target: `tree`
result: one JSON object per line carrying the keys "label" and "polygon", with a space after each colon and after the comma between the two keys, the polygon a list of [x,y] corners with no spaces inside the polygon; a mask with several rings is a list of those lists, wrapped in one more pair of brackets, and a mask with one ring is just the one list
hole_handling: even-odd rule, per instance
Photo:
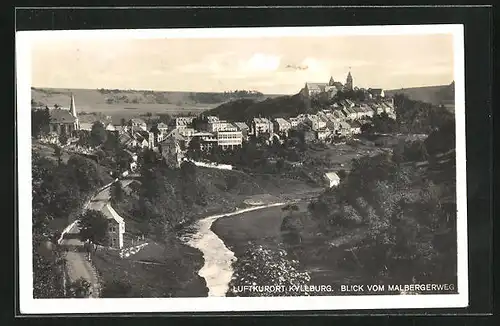
{"label": "tree", "polygon": [[337,173],[337,174],[342,182],[342,180],[343,180],[347,177],[347,173],[344,169],[340,169]]}
{"label": "tree", "polygon": [[69,159],[67,163],[67,168],[70,172],[70,176],[74,178],[73,180],[81,191],[86,192],[92,191],[98,187],[103,185],[104,180],[98,170],[100,167],[93,161],[89,159],[82,157],[78,155],[72,155]]}
{"label": "tree", "polygon": [[114,151],[120,148],[120,144],[117,136],[113,133],[107,133],[106,139],[104,143],[103,144],[104,149],[108,151]]}
{"label": "tree", "polygon": [[91,131],[91,141],[93,146],[99,146],[105,143],[108,137],[104,124],[99,121],[97,121],[93,123]]}
{"label": "tree", "polygon": [[[308,284],[311,279],[309,273],[299,271],[299,262],[296,260],[292,260],[287,257],[287,251],[281,248],[277,250],[262,246],[250,243],[247,250],[243,254],[235,263],[235,272],[229,286],[229,291],[226,296],[271,296],[301,296],[308,295],[303,286]],[[240,287],[256,285],[262,286],[279,286],[282,291],[270,292],[251,291],[242,293],[238,292],[234,292],[230,289],[235,289]]]}
{"label": "tree", "polygon": [[94,210],[88,210],[80,216],[79,220],[78,225],[80,229],[80,236],[83,241],[89,240],[93,243],[102,245],[104,246],[108,244],[107,229],[108,231],[109,222],[102,212]]}
{"label": "tree", "polygon": [[56,145],[54,145],[54,155],[56,156],[58,164],[59,166],[62,162],[62,150],[60,146]]}
{"label": "tree", "polygon": [[50,116],[48,108],[44,109],[38,109],[32,110],[31,115],[31,129],[32,135],[33,137],[37,137],[43,133],[48,128],[50,120]]}
{"label": "tree", "polygon": [[68,136],[65,130],[63,130],[59,136],[59,141],[62,146],[67,145],[68,141]]}
{"label": "tree", "polygon": [[127,281],[118,280],[114,280],[111,282],[106,282],[101,292],[101,297],[106,298],[122,298],[131,297],[132,293],[132,285]]}
{"label": "tree", "polygon": [[112,204],[116,204],[122,201],[124,197],[124,193],[121,182],[119,181],[114,183],[111,186],[110,192],[111,198],[111,202]]}
{"label": "tree", "polygon": [[188,150],[187,154],[191,159],[195,160],[195,161],[200,159],[201,157],[201,152],[200,154],[201,148],[201,141],[199,137],[193,137],[189,143],[188,146]]}
{"label": "tree", "polygon": [[91,284],[86,279],[82,278],[81,278],[73,282],[70,282],[67,287],[67,295],[68,297],[77,298],[86,298],[90,296],[91,292]]}
{"label": "tree", "polygon": [[284,243],[292,246],[292,248],[301,243],[302,241],[300,233],[303,227],[300,218],[293,213],[300,211],[299,210],[298,206],[295,204],[285,206],[281,210],[288,213],[284,218],[281,225],[281,232],[283,239]]}
{"label": "tree", "polygon": [[404,159],[407,161],[425,161],[427,160],[429,156],[424,142],[419,140],[417,140],[409,144],[405,144],[403,152]]}

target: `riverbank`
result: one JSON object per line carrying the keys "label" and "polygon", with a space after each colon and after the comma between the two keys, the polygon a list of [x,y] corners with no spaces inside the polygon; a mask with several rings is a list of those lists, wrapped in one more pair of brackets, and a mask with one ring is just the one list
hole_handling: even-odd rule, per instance
{"label": "riverbank", "polygon": [[[293,212],[294,216],[303,217],[302,241],[300,246],[290,246],[285,243],[281,229],[283,219],[291,213],[283,209],[283,207],[272,207],[256,211],[248,212],[232,216],[225,216],[218,219],[213,223],[211,229],[224,243],[227,248],[234,253],[237,263],[233,264],[234,275],[246,275],[237,268],[245,268],[245,262],[239,261],[244,257],[254,257],[246,251],[251,247],[256,249],[260,246],[272,252],[279,252],[285,248],[288,254],[286,258],[289,262],[298,261],[297,272],[306,272],[309,276],[308,285],[333,285],[337,283],[345,284],[359,280],[362,275],[356,275],[355,271],[344,268],[339,265],[352,253],[348,250],[353,242],[363,236],[363,230],[345,230],[346,235],[337,239],[339,241],[333,241],[315,234],[308,233],[308,229],[314,229],[308,222],[306,217],[309,200],[301,200],[296,202],[298,211]],[[236,286],[247,281],[233,279],[231,284]],[[332,295],[331,292],[319,292],[314,295]],[[266,275],[256,275],[257,279],[265,280]]]}
{"label": "riverbank", "polygon": [[228,286],[233,274],[232,264],[236,260],[233,252],[225,246],[225,243],[211,230],[212,224],[220,218],[234,216],[281,206],[285,203],[271,203],[271,204],[242,208],[228,213],[213,215],[200,220],[193,227],[193,232],[183,237],[183,241],[187,244],[199,250],[203,253],[204,264],[197,274],[205,279],[208,289],[208,296],[225,296],[228,290]]}

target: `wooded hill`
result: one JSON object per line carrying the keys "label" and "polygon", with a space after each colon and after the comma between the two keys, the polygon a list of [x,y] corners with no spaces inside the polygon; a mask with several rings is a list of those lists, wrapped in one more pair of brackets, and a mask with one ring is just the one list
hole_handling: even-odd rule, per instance
{"label": "wooded hill", "polygon": [[310,103],[308,98],[299,93],[291,96],[282,96],[274,98],[268,98],[263,101],[257,101],[249,99],[244,99],[228,102],[206,112],[207,115],[213,115],[217,116],[221,119],[225,119],[235,121],[246,121],[259,116],[272,118],[273,117],[292,117],[302,113],[309,113]]}
{"label": "wooded hill", "polygon": [[454,102],[455,86],[454,82],[450,83],[452,84],[447,85],[420,87],[407,88],[388,90],[384,92],[386,96],[392,97],[397,94],[403,94],[413,100],[418,101],[429,103],[436,105],[447,104],[445,103]]}

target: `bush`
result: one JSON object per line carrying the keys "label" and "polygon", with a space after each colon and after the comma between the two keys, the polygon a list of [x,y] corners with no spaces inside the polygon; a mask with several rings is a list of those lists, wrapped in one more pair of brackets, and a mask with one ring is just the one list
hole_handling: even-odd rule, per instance
{"label": "bush", "polygon": [[73,298],[86,298],[90,296],[91,292],[91,286],[90,282],[83,278],[81,278],[77,280],[68,284],[67,287],[67,296]]}
{"label": "bush", "polygon": [[[310,295],[302,288],[296,288],[295,291],[292,287],[306,286],[311,279],[308,273],[299,271],[299,265],[298,261],[288,259],[287,252],[283,249],[272,249],[261,245],[249,244],[249,248],[245,252],[233,265],[234,271],[233,277],[229,285],[229,290],[226,296],[305,296]],[[282,287],[282,291],[275,292],[263,291],[250,291],[241,293],[234,290],[241,286],[277,286]]]}
{"label": "bush", "polygon": [[101,292],[101,297],[106,298],[123,298],[132,297],[132,286],[129,281],[116,280],[111,281],[113,282],[105,283]]}

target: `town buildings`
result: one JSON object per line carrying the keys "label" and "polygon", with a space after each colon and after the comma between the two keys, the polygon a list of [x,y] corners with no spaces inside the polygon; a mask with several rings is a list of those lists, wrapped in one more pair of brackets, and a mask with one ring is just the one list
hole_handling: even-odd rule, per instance
{"label": "town buildings", "polygon": [[273,129],[274,131],[283,135],[287,135],[290,130],[292,127],[292,123],[283,118],[275,118],[273,122]]}
{"label": "town buildings", "polygon": [[165,163],[169,166],[173,168],[179,168],[183,160],[185,159],[187,144],[186,138],[180,134],[179,130],[175,129],[165,136],[163,141],[159,145],[161,154],[164,159]]}
{"label": "town buildings", "polygon": [[273,124],[269,119],[265,118],[257,117],[259,118],[253,118],[252,123],[252,131],[255,136],[257,136],[260,134],[267,133],[272,134],[274,130],[274,128]]}
{"label": "town buildings", "polygon": [[244,140],[248,140],[250,128],[249,127],[245,122],[235,122],[234,125],[242,132],[242,136]]}
{"label": "town buildings", "polygon": [[137,118],[134,118],[129,121],[129,126],[132,132],[139,131],[146,131],[147,129],[147,125],[145,121],[141,119]]}
{"label": "town buildings", "polygon": [[317,131],[326,128],[326,122],[316,115],[311,115],[313,114],[309,115],[308,115],[305,120],[306,124],[310,126],[313,131]]}

